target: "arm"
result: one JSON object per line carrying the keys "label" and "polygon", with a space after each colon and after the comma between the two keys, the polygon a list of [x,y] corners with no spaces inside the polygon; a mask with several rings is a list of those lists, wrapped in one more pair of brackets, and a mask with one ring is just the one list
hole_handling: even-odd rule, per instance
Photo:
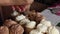
{"label": "arm", "polygon": [[0,0],[0,6],[3,5],[11,5],[12,3],[12,1],[10,0]]}
{"label": "arm", "polygon": [[24,0],[20,1],[22,0],[0,0],[0,6],[4,6],[13,5],[20,5],[20,3]]}

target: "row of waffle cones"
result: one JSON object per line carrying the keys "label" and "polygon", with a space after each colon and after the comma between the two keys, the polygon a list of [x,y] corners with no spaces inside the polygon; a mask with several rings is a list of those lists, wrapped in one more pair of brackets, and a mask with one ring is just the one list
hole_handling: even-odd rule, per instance
{"label": "row of waffle cones", "polygon": [[16,24],[18,23],[10,19],[7,20],[6,19],[3,25],[4,26],[0,26],[0,34],[23,34],[24,30],[22,26],[18,24]]}
{"label": "row of waffle cones", "polygon": [[57,30],[55,27],[56,26],[52,26],[50,21],[47,21],[44,16],[42,16],[39,12],[35,12],[34,10],[32,11],[28,11],[27,13],[27,11],[23,13],[22,14],[16,11],[14,11],[11,15],[13,19],[12,21],[11,19],[5,20],[5,21],[3,25],[3,26],[0,27],[0,33],[3,34],[59,34],[58,28]]}

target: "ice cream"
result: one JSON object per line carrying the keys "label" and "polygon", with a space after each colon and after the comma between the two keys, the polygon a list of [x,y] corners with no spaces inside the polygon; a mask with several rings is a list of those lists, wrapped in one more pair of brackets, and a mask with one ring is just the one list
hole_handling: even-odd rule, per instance
{"label": "ice cream", "polygon": [[31,22],[26,24],[25,29],[25,34],[29,34],[29,32],[35,28],[36,24],[36,22],[35,21],[31,21]]}
{"label": "ice cream", "polygon": [[48,27],[47,26],[42,24],[38,24],[37,26],[37,30],[43,33],[47,32]]}
{"label": "ice cream", "polygon": [[45,25],[49,27],[52,26],[50,21],[44,20],[45,21],[41,21],[40,23]]}
{"label": "ice cream", "polygon": [[36,16],[36,14],[35,10],[31,11],[28,11],[26,16],[32,21],[34,21]]}
{"label": "ice cream", "polygon": [[21,25],[23,25],[27,23],[30,23],[30,20],[26,18],[22,20],[18,23]]}
{"label": "ice cream", "polygon": [[26,24],[26,27],[29,28],[35,28],[36,24],[36,22],[35,21],[31,21],[31,22]]}
{"label": "ice cream", "polygon": [[16,11],[15,11],[10,15],[14,17],[15,16],[19,15],[20,14]]}
{"label": "ice cream", "polygon": [[20,15],[16,17],[16,21],[19,21],[26,18],[24,15]]}
{"label": "ice cream", "polygon": [[55,28],[55,26],[51,27],[50,27],[48,31],[48,34],[59,34],[59,30]]}
{"label": "ice cream", "polygon": [[28,34],[44,34],[42,33],[37,30],[33,30]]}
{"label": "ice cream", "polygon": [[40,15],[42,14],[37,12],[35,20],[37,23],[38,25],[43,18],[44,20],[44,16]]}

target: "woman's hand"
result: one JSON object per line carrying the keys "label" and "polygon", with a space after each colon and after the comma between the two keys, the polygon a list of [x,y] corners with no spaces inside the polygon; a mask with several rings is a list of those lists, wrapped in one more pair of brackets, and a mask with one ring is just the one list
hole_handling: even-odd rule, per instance
{"label": "woman's hand", "polygon": [[25,1],[23,0],[0,0],[0,6],[3,5],[1,6],[13,5],[20,5],[25,4]]}
{"label": "woman's hand", "polygon": [[30,4],[34,1],[32,0],[0,0],[0,6],[4,6],[11,5],[21,5]]}
{"label": "woman's hand", "polygon": [[12,1],[10,0],[0,0],[0,6],[2,5],[6,6],[4,5],[13,5]]}

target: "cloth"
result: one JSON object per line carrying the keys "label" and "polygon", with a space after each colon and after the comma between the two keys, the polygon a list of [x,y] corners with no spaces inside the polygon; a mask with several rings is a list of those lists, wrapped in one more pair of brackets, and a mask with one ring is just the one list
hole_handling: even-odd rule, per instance
{"label": "cloth", "polygon": [[47,20],[51,21],[52,25],[56,26],[60,21],[60,16],[59,16],[55,14],[51,13],[51,11],[47,9],[46,9],[44,10],[43,10],[41,14],[46,17]]}

